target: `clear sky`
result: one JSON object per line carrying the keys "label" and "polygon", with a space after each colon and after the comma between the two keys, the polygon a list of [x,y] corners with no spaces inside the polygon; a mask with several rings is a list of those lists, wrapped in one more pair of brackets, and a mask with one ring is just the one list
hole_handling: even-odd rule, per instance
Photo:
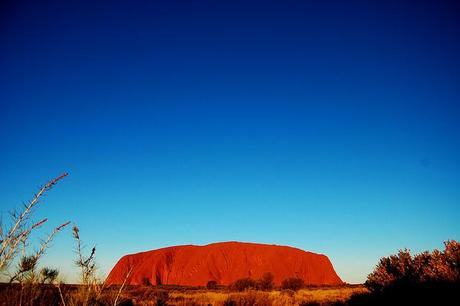
{"label": "clear sky", "polygon": [[[88,247],[97,244],[97,257],[102,275],[124,254],[180,244],[201,244],[231,240],[288,245],[329,255],[339,275],[347,282],[363,282],[379,258],[405,247],[418,251],[442,247],[443,240],[460,238],[460,10],[455,1],[377,1],[258,1],[104,1],[58,1],[54,3],[2,1],[0,12],[0,200],[2,215],[30,199],[39,185],[67,170],[70,174],[43,200],[35,218],[48,217],[50,222],[42,229],[41,237],[54,226],[70,219],[77,224]],[[68,228],[57,238],[42,263],[58,267],[69,282],[74,280],[72,232]]]}

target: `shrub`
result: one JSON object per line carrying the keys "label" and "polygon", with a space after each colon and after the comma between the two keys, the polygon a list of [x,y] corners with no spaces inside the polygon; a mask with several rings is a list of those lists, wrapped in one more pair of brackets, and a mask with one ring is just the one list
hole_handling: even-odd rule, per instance
{"label": "shrub", "polygon": [[[47,239],[43,239],[36,250],[31,253],[27,252],[26,248],[29,244],[30,235],[48,221],[47,217],[37,222],[32,222],[33,213],[42,198],[50,190],[61,180],[69,174],[65,173],[60,176],[51,180],[39,189],[32,199],[24,207],[21,211],[15,211],[11,213],[11,222],[4,224],[0,221],[0,272],[5,272],[10,275],[10,283],[16,281],[23,282],[24,280],[31,281],[36,281],[38,278],[35,271],[38,262],[43,255],[53,239],[63,228],[67,226],[70,222],[63,223],[62,225],[58,226],[48,235]],[[16,271],[7,271],[15,261],[19,263]]]}
{"label": "shrub", "polygon": [[231,286],[231,288],[236,290],[238,291],[242,291],[253,288],[256,288],[256,281],[250,278],[241,278],[243,279],[236,280]]}
{"label": "shrub", "polygon": [[282,281],[281,288],[284,289],[289,289],[295,291],[296,291],[302,288],[305,284],[303,279],[295,277],[290,277],[292,278],[288,278]]}
{"label": "shrub", "polygon": [[4,223],[0,220],[0,277],[2,281],[9,276],[9,283],[0,283],[0,305],[84,305],[119,305],[123,304],[127,305],[130,301],[120,297],[125,284],[130,275],[132,268],[127,272],[125,280],[117,291],[111,290],[103,293],[104,285],[99,283],[96,278],[95,247],[91,251],[90,256],[83,256],[78,227],[74,226],[73,235],[77,245],[76,249],[77,257],[76,264],[81,270],[82,286],[73,287],[64,285],[58,280],[59,270],[47,267],[37,270],[41,259],[57,234],[71,223],[68,221],[54,228],[48,236],[36,244],[32,244],[30,237],[49,219],[45,218],[37,222],[33,222],[33,216],[43,197],[60,181],[69,174],[64,173],[42,186],[30,201],[19,211],[12,212],[10,222]]}
{"label": "shrub", "polygon": [[[19,211],[12,212],[10,222],[4,223],[0,220],[0,277],[5,276],[9,277],[9,286],[13,291],[18,288],[15,283],[19,283],[20,287],[19,294],[1,293],[8,297],[7,300],[12,304],[21,304],[39,305],[46,298],[51,298],[55,292],[51,286],[45,287],[41,287],[37,284],[47,282],[52,285],[58,275],[58,271],[50,268],[45,268],[39,272],[37,272],[38,265],[55,236],[71,222],[69,221],[54,228],[52,232],[48,235],[46,239],[42,239],[40,243],[34,245],[30,243],[30,237],[49,219],[45,218],[37,222],[33,222],[33,215],[42,198],[61,180],[69,174],[65,173],[60,176],[51,180],[39,189],[32,199]],[[28,249],[35,246],[32,251]]]}
{"label": "shrub", "polygon": [[379,262],[373,273],[370,274],[365,284],[367,288],[373,291],[379,291],[383,288],[388,286],[396,281],[402,281],[408,280],[414,275],[414,271],[412,263],[412,258],[408,250],[400,250],[397,255],[392,255],[388,257],[383,257]]}
{"label": "shrub", "polygon": [[218,285],[217,281],[213,280],[211,280],[207,282],[206,288],[211,290],[216,289],[217,289]]}
{"label": "shrub", "polygon": [[47,268],[49,267],[45,267],[41,269],[40,274],[41,278],[41,282],[42,284],[47,283],[52,284],[57,279],[59,272],[57,269]]}
{"label": "shrub", "polygon": [[396,255],[392,255],[388,257],[382,257],[372,273],[368,275],[365,285],[368,289],[374,292],[379,292],[389,287],[416,285],[421,283],[434,282],[451,283],[460,281],[460,243],[452,240],[444,243],[445,247],[444,251],[435,250],[431,253],[426,251],[411,257],[409,250],[402,250]]}
{"label": "shrub", "polygon": [[257,282],[257,289],[261,290],[268,291],[272,290],[274,287],[274,277],[272,273],[268,272],[266,273],[264,273],[262,277]]}

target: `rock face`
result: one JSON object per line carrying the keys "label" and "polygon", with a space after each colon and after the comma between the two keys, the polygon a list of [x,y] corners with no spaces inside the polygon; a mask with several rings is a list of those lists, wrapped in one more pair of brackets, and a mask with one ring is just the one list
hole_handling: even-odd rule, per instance
{"label": "rock face", "polygon": [[327,256],[304,251],[293,247],[237,242],[223,242],[202,246],[188,245],[169,247],[125,256],[120,259],[110,273],[106,281],[107,284],[122,284],[126,277],[128,271],[132,270],[126,283],[135,285],[149,283],[155,285],[161,285],[171,284],[189,286],[205,286],[209,280],[214,280],[219,284],[228,285],[238,279],[249,277],[257,280],[266,272],[271,272],[274,276],[274,281],[277,286],[285,279],[291,277],[298,277],[303,279],[306,284],[323,285],[333,285],[342,284],[341,280],[335,272],[331,263]]}

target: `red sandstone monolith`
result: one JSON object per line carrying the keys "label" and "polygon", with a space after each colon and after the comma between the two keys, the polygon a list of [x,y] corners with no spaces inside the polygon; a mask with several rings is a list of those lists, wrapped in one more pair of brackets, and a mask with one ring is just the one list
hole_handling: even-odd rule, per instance
{"label": "red sandstone monolith", "polygon": [[106,284],[121,284],[125,279],[128,271],[132,270],[126,284],[132,285],[149,283],[155,285],[163,285],[170,284],[188,286],[205,286],[211,279],[222,285],[228,285],[236,280],[247,277],[257,279],[267,272],[274,274],[274,281],[277,286],[285,279],[291,277],[302,278],[306,284],[317,285],[337,285],[342,283],[327,256],[301,250],[293,247],[239,242],[223,242],[200,246],[190,245],[176,246],[123,256],[114,267],[106,280]]}

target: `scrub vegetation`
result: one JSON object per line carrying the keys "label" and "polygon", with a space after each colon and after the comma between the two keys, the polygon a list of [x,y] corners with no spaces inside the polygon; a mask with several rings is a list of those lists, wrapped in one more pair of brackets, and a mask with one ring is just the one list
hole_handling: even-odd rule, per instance
{"label": "scrub vegetation", "polygon": [[96,277],[97,264],[95,260],[96,248],[92,248],[88,255],[84,253],[78,227],[74,224],[72,232],[75,243],[75,264],[80,270],[80,285],[70,285],[63,284],[59,277],[59,270],[52,267],[40,267],[40,262],[51,242],[70,222],[70,220],[56,227],[46,238],[41,240],[38,246],[32,243],[31,238],[44,223],[49,221],[45,218],[37,222],[33,221],[33,214],[43,198],[54,186],[69,174],[65,173],[43,185],[28,203],[19,211],[10,212],[10,222],[0,224],[0,275],[2,282],[0,286],[0,305],[63,305],[67,306],[76,305],[116,305],[122,301],[120,297],[124,286],[119,286],[118,290],[106,290],[103,282]]}

